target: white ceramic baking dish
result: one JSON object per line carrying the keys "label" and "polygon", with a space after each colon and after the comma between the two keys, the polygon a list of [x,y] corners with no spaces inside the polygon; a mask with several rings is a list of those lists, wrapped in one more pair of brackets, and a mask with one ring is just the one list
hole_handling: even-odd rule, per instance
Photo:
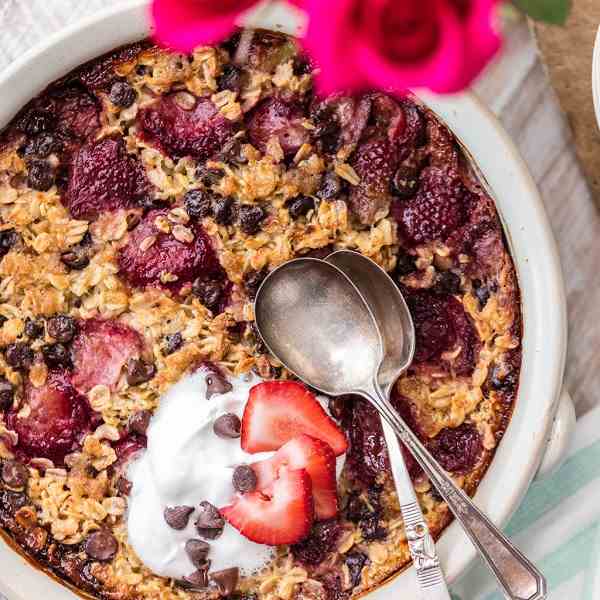
{"label": "white ceramic baking dish", "polygon": [[[482,176],[492,191],[505,226],[520,282],[524,318],[523,363],[519,394],[513,417],[494,459],[474,498],[496,524],[504,525],[518,505],[536,473],[548,472],[557,466],[565,451],[574,421],[574,412],[567,392],[561,393],[567,339],[565,295],[556,245],[544,208],[535,185],[515,147],[492,114],[471,93],[447,98],[418,94],[447,123],[475,159]],[[120,45],[146,37],[149,33],[147,0],[136,0],[98,14],[65,29],[25,54],[0,76],[0,128],[7,124],[21,106],[44,89],[46,85],[80,64]],[[0,538],[0,590],[11,600],[63,600],[74,597],[73,593],[34,567]],[[446,530],[438,544],[439,554],[449,581],[456,579],[475,557],[475,550],[455,522]],[[302,15],[283,6],[272,4],[252,15],[252,23],[293,33],[302,25]],[[417,588],[411,568],[369,594],[372,599],[417,597]]]}

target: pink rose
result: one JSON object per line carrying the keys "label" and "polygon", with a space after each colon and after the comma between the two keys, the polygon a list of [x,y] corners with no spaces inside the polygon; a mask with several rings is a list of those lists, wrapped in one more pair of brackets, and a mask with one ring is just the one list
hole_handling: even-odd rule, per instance
{"label": "pink rose", "polygon": [[[441,94],[458,91],[469,85],[499,48],[500,38],[494,27],[495,11],[498,0],[287,0],[292,4],[306,11],[309,16],[308,31],[303,43],[321,69],[318,79],[320,90],[325,94],[375,88],[399,92],[409,88],[426,87]],[[154,0],[152,7],[156,38],[162,44],[186,53],[199,45],[219,42],[231,33],[239,16],[257,4],[257,0]]]}
{"label": "pink rose", "polygon": [[499,48],[500,38],[494,27],[496,0],[304,0],[303,7],[309,14],[310,20],[304,44],[321,68],[319,83],[320,91],[327,94],[346,89],[378,88],[398,92],[408,88],[426,87],[441,94],[455,92],[467,87]]}
{"label": "pink rose", "polygon": [[235,22],[239,15],[256,4],[258,0],[154,0],[151,9],[155,30],[155,37],[158,42],[163,45],[181,52],[189,52],[199,45],[211,44],[220,42],[230,34],[235,26]]}

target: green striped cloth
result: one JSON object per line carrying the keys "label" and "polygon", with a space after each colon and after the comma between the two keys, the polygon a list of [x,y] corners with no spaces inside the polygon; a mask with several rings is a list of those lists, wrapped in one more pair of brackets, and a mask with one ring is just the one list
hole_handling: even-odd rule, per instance
{"label": "green striped cloth", "polygon": [[[549,582],[549,600],[600,600],[600,407],[582,417],[577,423],[574,437],[566,462],[555,474],[546,479],[533,482],[522,504],[506,528],[508,534],[525,554],[540,567]],[[489,571],[482,564],[476,564],[452,587],[453,600],[504,600],[504,596],[497,588]]]}

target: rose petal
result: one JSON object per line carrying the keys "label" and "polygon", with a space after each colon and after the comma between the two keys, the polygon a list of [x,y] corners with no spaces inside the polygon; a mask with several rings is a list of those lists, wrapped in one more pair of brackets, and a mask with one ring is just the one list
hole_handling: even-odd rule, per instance
{"label": "rose petal", "polygon": [[235,27],[235,23],[239,15],[255,4],[257,0],[220,0],[216,2],[212,0],[153,0],[151,12],[155,28],[154,38],[161,44],[182,52],[190,52],[200,45],[217,43],[227,37]]}

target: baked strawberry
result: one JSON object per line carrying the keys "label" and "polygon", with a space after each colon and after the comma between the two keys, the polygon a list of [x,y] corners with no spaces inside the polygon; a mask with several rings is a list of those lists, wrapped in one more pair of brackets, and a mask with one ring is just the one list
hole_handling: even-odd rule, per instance
{"label": "baked strawberry", "polygon": [[418,190],[414,197],[407,201],[395,203],[392,212],[398,223],[399,232],[405,244],[410,245],[422,244],[436,240],[445,241],[450,234],[460,227],[467,220],[467,208],[472,195],[463,184],[457,173],[448,170],[435,167],[428,167],[421,173]]}
{"label": "baked strawberry", "polygon": [[221,515],[244,536],[257,543],[272,545],[293,544],[303,539],[309,534],[313,521],[313,504],[311,479],[305,469],[283,470],[278,479],[274,480],[271,485],[262,490],[237,496],[232,504],[220,509]]}
{"label": "baked strawberry", "polygon": [[[200,277],[209,280],[224,280],[225,276],[218,262],[207,235],[201,225],[195,222],[190,228],[195,238],[190,242],[180,241],[171,234],[160,231],[154,222],[160,217],[166,218],[169,211],[165,209],[156,209],[148,212],[138,226],[130,233],[127,244],[121,248],[118,259],[121,274],[132,286],[143,287],[150,285],[157,285],[177,292],[184,284],[189,283]],[[161,274],[168,274],[177,278],[173,281],[161,282]],[[148,238],[154,241],[148,248],[143,245]],[[226,301],[227,295],[222,293],[222,302]]]}
{"label": "baked strawberry", "polygon": [[314,395],[302,383],[290,381],[269,381],[258,384],[251,389],[242,419],[241,446],[247,452],[252,453],[277,450],[287,442],[298,435],[307,434],[328,443],[337,457],[347,450],[347,440],[343,433],[326,413]]}
{"label": "baked strawberry", "polygon": [[139,135],[146,141],[158,147],[166,154],[175,159],[189,156],[201,162],[206,160],[215,154],[233,133],[233,124],[221,114],[213,102],[208,98],[197,98],[186,92],[184,98],[178,93],[164,96],[156,102],[140,110],[137,120]]}
{"label": "baked strawberry", "polygon": [[79,219],[93,219],[103,212],[132,207],[140,203],[151,190],[143,167],[135,157],[127,153],[122,136],[116,136],[88,143],[81,147],[74,155],[69,169],[68,188],[63,200],[72,215]]}
{"label": "baked strawberry", "polygon": [[[448,294],[439,294],[426,290],[409,292],[406,295],[407,303],[415,324],[416,344],[414,360],[416,364],[428,363],[443,366],[451,367],[457,375],[469,375],[473,370],[479,346],[478,339],[473,326],[460,301]],[[455,356],[446,360],[442,358],[443,353],[460,345],[460,352]]]}
{"label": "baked strawberry", "polygon": [[257,490],[268,488],[279,476],[283,469],[305,469],[311,478],[316,520],[328,519],[336,515],[338,511],[338,502],[336,484],[336,463],[335,456],[330,446],[321,440],[302,433],[282,446],[272,458],[255,463],[251,465],[257,476]]}
{"label": "baked strawberry", "polygon": [[360,179],[359,184],[351,188],[349,199],[349,206],[362,224],[372,224],[379,218],[385,215],[391,201],[390,182],[398,164],[398,156],[393,144],[385,137],[379,136],[371,139],[360,144],[354,154],[351,163]]}
{"label": "baked strawberry", "polygon": [[38,457],[51,459],[57,464],[62,463],[66,454],[76,449],[83,434],[90,428],[90,413],[86,398],[77,392],[69,380],[67,373],[60,371],[51,371],[42,387],[35,387],[28,382],[24,387],[24,405],[30,408],[28,412],[17,410],[8,413],[6,419],[9,428],[17,432],[19,437],[17,452],[28,459]]}
{"label": "baked strawberry", "polygon": [[287,155],[293,155],[300,147],[304,143],[309,141],[309,131],[303,126],[304,118],[304,113],[300,105],[292,101],[288,101],[275,97],[271,97],[264,100],[254,108],[248,117],[248,135],[252,144],[262,152],[266,152],[268,140],[273,137],[277,138],[283,151]]}
{"label": "baked strawberry", "polygon": [[73,371],[72,380],[75,387],[85,393],[95,386],[101,384],[114,388],[119,379],[122,369],[129,359],[139,357],[142,349],[142,339],[136,331],[118,321],[93,318],[79,321],[79,330],[72,343],[72,351]]}

